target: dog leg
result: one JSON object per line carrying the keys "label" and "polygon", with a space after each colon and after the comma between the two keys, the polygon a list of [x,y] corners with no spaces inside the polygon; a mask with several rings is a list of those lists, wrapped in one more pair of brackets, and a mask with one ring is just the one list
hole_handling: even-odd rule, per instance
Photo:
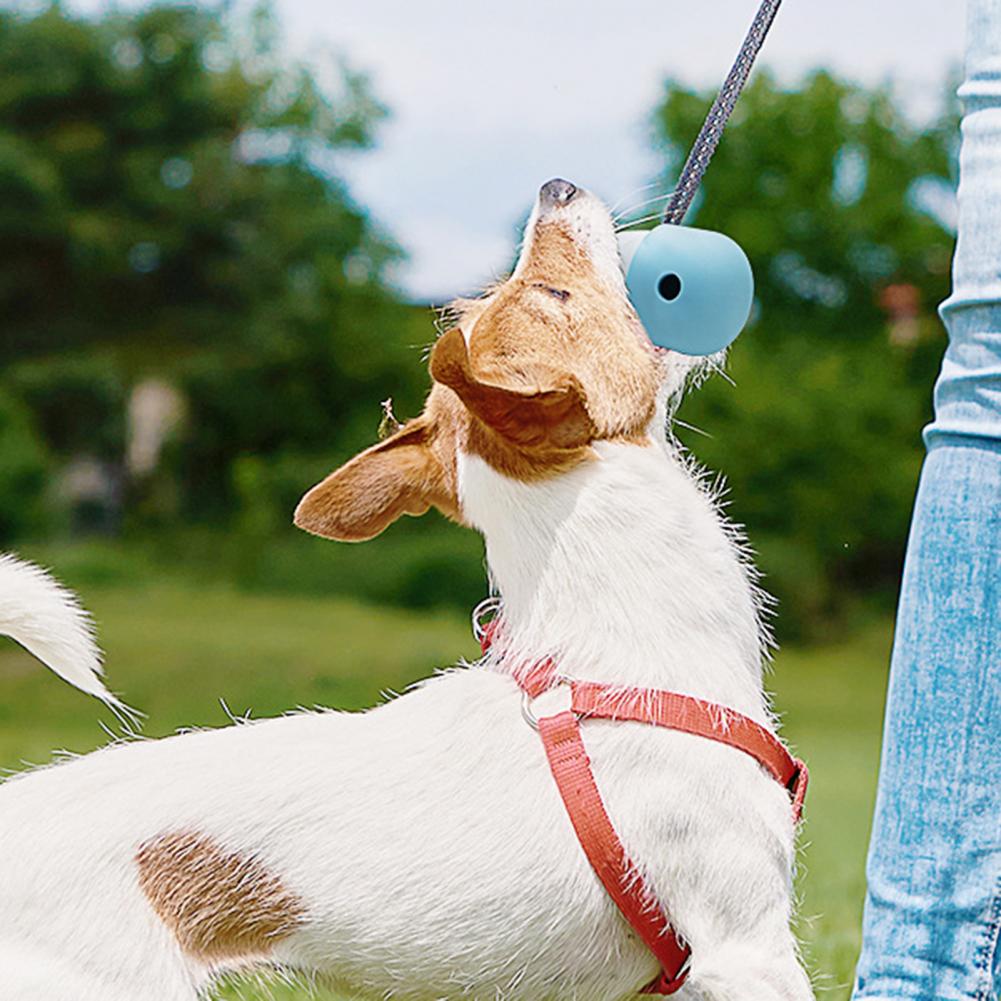
{"label": "dog leg", "polygon": [[689,982],[706,1001],[813,1001],[814,997],[810,981],[797,956],[791,934],[786,933],[786,941],[774,943],[771,948],[763,947],[761,941],[733,941],[725,943],[694,962]]}

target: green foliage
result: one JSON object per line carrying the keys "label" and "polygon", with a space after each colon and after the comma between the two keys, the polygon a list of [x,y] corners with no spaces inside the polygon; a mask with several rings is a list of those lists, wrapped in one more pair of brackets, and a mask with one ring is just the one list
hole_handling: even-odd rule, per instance
{"label": "green foliage", "polygon": [[[243,451],[267,456],[290,445],[301,451],[330,448],[342,432],[356,441],[355,400],[391,389],[408,357],[386,347],[386,333],[409,328],[409,316],[384,286],[383,271],[397,254],[337,179],[336,166],[342,151],[366,146],[383,111],[363,78],[340,66],[333,90],[321,88],[311,70],[286,60],[271,15],[262,7],[245,19],[185,4],[162,4],[128,14],[113,11],[94,19],[73,16],[59,5],[32,16],[0,11],[0,365],[30,357],[37,369],[70,352],[100,353],[102,369],[94,382],[127,385],[149,370],[175,380],[190,399],[187,438],[177,456],[185,512],[201,519],[225,513],[232,505],[230,462]],[[32,377],[33,387],[52,386],[51,397],[30,400],[46,425],[62,429],[52,443],[61,451],[78,448],[70,427],[74,422],[106,441],[119,435],[90,405],[71,405],[62,371]]]}
{"label": "green foliage", "polygon": [[12,539],[40,531],[48,521],[45,503],[47,480],[51,470],[47,452],[33,429],[27,410],[7,394],[0,390],[0,550]]}
{"label": "green foliage", "polygon": [[[947,294],[951,239],[939,221],[921,208],[922,185],[938,183],[952,186],[957,125],[953,109],[929,129],[915,129],[885,90],[869,91],[819,71],[794,90],[782,90],[767,72],[761,71],[747,88],[703,183],[696,208],[686,221],[708,228],[723,229],[743,246],[755,266],[757,297],[764,322],[754,333],[755,341],[766,346],[809,323],[810,338],[818,342],[870,341],[886,324],[876,293],[891,280],[915,283],[927,309]],[[671,86],[655,121],[662,144],[674,166],[697,132],[711,98]]]}
{"label": "green foliage", "polygon": [[[291,527],[292,512],[305,491],[351,455],[350,450],[340,456],[287,450],[273,455],[247,454],[237,457],[232,465],[235,512],[224,542],[217,542],[216,557],[228,576],[250,590],[276,590],[304,594],[339,593],[402,607],[432,607],[446,605],[471,608],[487,591],[482,542],[476,533],[449,523],[433,512],[418,519],[404,518],[378,538],[359,545],[336,544],[306,535]],[[358,421],[358,445],[368,445],[376,436],[365,418]]]}
{"label": "green foliage", "polygon": [[[679,417],[707,433],[708,438],[679,427],[680,437],[708,467],[724,471],[732,492],[731,515],[746,524],[767,576],[766,585],[781,598],[779,628],[787,633],[809,631],[843,610],[852,592],[894,592],[921,455],[919,429],[930,415],[931,388],[945,338],[931,310],[947,293],[952,237],[921,201],[931,186],[950,184],[956,123],[951,111],[930,129],[918,130],[906,121],[886,91],[867,91],[819,71],[794,90],[783,90],[762,71],[747,91],[706,176],[701,196],[687,222],[728,233],[748,251],[756,276],[756,316],[732,350],[728,370],[735,386],[717,377],[689,397]],[[656,117],[658,132],[675,168],[697,131],[711,97],[672,87]],[[914,285],[921,310],[914,343],[893,344],[880,293],[889,285]]]}
{"label": "green foliage", "polygon": [[339,594],[402,608],[423,609],[449,606],[469,611],[487,592],[482,541],[475,533],[448,525],[435,515],[426,515],[420,523],[406,520],[388,529],[381,537],[362,544],[337,544],[288,532],[252,543],[244,536],[231,536],[224,550],[231,558],[226,575],[248,590],[261,592],[274,591],[293,594]]}
{"label": "green foliage", "polygon": [[10,367],[5,383],[34,413],[42,434],[51,448],[63,455],[82,453],[113,461],[120,458],[125,448],[125,426],[126,386],[113,360],[102,354],[74,353],[42,361],[29,361]]}
{"label": "green foliage", "polygon": [[[363,81],[349,77],[338,108],[321,93],[302,68],[280,69],[280,55],[262,40],[247,54],[214,12],[187,5],[163,5],[128,16],[113,13],[94,21],[73,17],[58,6],[30,19],[9,11],[0,14],[0,60],[5,72],[0,94],[0,176],[4,182],[0,204],[0,271],[5,276],[0,307],[8,317],[3,350],[35,353],[98,341],[155,341],[158,350],[178,343],[197,344],[228,329],[230,343],[239,343],[242,323],[262,305],[289,297],[304,315],[325,296],[348,285],[340,266],[351,252],[370,251],[376,272],[388,250],[370,237],[365,217],[317,164],[345,145],[364,145],[380,109],[370,101]],[[295,265],[308,270],[322,260],[317,274],[295,274]],[[280,337],[266,326],[257,337]],[[303,294],[290,295],[297,280]]]}

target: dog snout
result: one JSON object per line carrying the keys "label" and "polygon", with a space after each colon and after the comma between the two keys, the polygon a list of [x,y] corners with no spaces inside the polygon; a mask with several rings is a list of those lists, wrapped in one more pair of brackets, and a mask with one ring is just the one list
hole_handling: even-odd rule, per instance
{"label": "dog snout", "polygon": [[547,208],[564,205],[570,202],[578,192],[577,186],[568,181],[558,177],[547,182],[541,187],[539,195],[540,205]]}

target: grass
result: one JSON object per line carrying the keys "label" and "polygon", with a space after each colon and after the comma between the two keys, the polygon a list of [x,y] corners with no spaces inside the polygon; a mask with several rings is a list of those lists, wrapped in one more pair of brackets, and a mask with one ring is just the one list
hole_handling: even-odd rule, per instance
{"label": "grass", "polygon": [[[161,736],[183,726],[218,726],[228,722],[221,701],[235,714],[271,715],[302,705],[363,706],[475,650],[465,617],[450,611],[411,613],[343,600],[239,593],[217,583],[203,587],[171,582],[155,584],[87,586],[82,595],[98,624],[113,688],[148,713],[145,733]],[[863,865],[878,760],[879,732],[890,632],[888,621],[871,622],[837,645],[781,652],[769,683],[785,721],[785,735],[810,763],[811,774],[799,885],[802,902],[799,931],[820,998],[835,1001],[847,998],[859,939],[858,928],[864,884]],[[54,748],[83,753],[105,742],[94,702],[59,683],[13,644],[0,640],[0,769],[48,761]],[[305,991],[283,986],[245,984],[230,988],[230,997],[291,999],[307,996]]]}

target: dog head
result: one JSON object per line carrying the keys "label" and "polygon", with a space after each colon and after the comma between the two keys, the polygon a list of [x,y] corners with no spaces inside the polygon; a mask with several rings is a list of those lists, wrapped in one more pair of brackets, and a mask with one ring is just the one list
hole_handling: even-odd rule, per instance
{"label": "dog head", "polygon": [[402,514],[422,514],[432,505],[454,520],[464,521],[458,486],[457,457],[460,450],[480,457],[501,474],[527,481],[553,477],[595,458],[593,442],[614,440],[649,445],[660,399],[683,381],[685,360],[652,346],[627,298],[612,218],[598,198],[562,179],[542,186],[526,229],[523,251],[511,276],[476,300],[458,302],[453,309],[458,322],[435,342],[429,362],[433,385],[422,414],[388,438],[357,456],[310,490],[297,507],[294,523],[307,531],[330,538],[357,541],[373,537]]}

